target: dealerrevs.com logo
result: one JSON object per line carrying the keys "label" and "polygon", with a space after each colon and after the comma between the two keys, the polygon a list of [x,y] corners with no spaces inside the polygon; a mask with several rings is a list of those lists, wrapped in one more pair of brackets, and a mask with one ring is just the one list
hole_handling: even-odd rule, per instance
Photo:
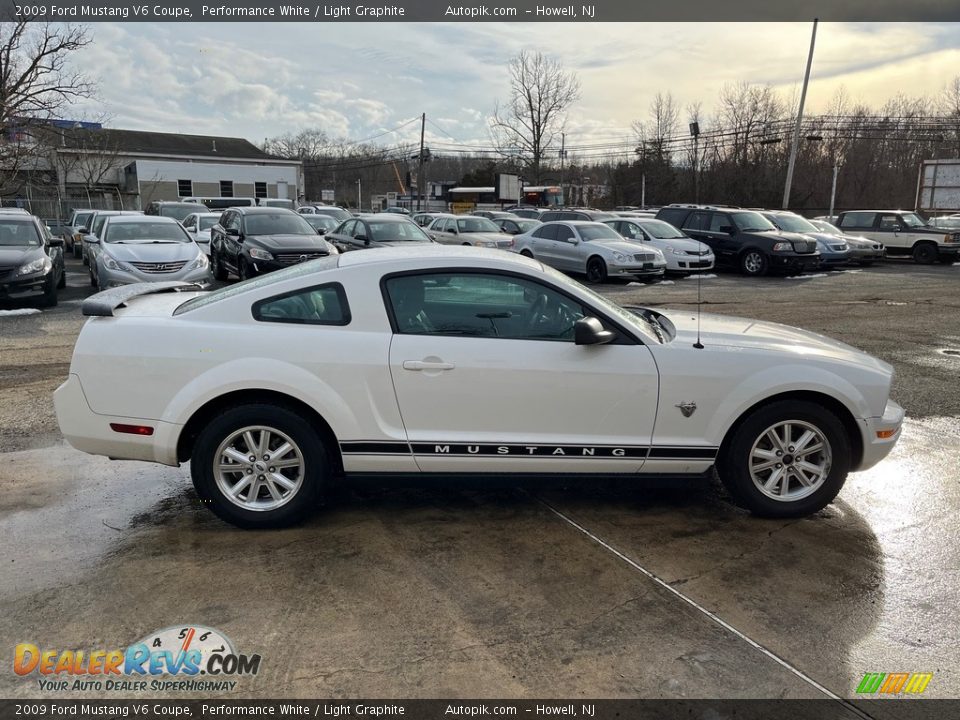
{"label": "dealerrevs.com logo", "polygon": [[924,692],[933,677],[933,673],[916,673],[901,672],[897,673],[865,673],[855,692],[861,694],[878,694],[887,696],[905,694],[920,694]]}
{"label": "dealerrevs.com logo", "polygon": [[235,677],[256,675],[260,670],[261,655],[238,653],[229,639],[218,630],[198,625],[171,626],[150,634],[125,648],[78,650],[41,649],[36,643],[20,643],[15,647],[13,669],[18,676],[36,677],[40,690],[53,692],[72,691],[194,691],[205,692],[234,690],[238,683]]}

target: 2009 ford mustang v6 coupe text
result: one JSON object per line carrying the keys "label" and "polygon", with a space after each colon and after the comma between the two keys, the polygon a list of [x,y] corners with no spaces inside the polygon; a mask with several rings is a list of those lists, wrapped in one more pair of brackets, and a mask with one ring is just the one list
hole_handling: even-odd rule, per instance
{"label": "2009 ford mustang v6 coupe text", "polygon": [[310,513],[330,479],[366,474],[703,474],[714,466],[735,499],[758,515],[784,517],[814,513],[835,498],[849,472],[871,467],[888,454],[899,436],[904,411],[888,398],[893,373],[890,365],[823,336],[774,324],[704,314],[699,341],[695,314],[639,308],[627,310],[534,260],[496,250],[435,246],[381,249],[318,259],[213,292],[193,292],[181,282],[121,287],[87,298],[82,309],[91,316],[78,338],[68,379],[54,394],[60,428],[72,446],[89,453],[176,465],[189,459],[196,491],[222,519],[244,527],[284,526]]}

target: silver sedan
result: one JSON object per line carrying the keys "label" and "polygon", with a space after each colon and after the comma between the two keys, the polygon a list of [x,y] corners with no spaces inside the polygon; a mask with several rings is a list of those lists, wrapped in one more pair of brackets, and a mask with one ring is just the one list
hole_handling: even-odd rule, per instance
{"label": "silver sedan", "polygon": [[477,216],[459,216],[451,214],[437,215],[426,231],[434,241],[439,243],[451,245],[467,245],[511,250],[515,246],[513,237],[502,232],[500,228],[489,219]]}
{"label": "silver sedan", "polygon": [[602,283],[609,277],[625,277],[659,278],[663,276],[667,262],[659,249],[652,247],[638,247],[637,243],[628,241],[610,227],[600,222],[584,221],[555,221],[543,224],[526,233],[514,237],[516,243],[515,252],[531,257],[559,270],[583,274],[593,283]]}

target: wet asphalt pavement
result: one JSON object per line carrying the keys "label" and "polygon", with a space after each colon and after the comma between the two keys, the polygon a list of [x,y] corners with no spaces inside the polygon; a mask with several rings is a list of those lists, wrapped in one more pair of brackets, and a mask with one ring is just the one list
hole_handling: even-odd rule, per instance
{"label": "wet asphalt pavement", "polygon": [[[9,653],[18,641],[62,649],[122,647],[156,629],[193,622],[220,629],[244,652],[262,654],[261,674],[239,680],[238,697],[612,697],[849,698],[864,672],[933,672],[925,697],[960,697],[960,632],[955,614],[960,601],[960,546],[956,519],[960,510],[959,357],[939,351],[960,347],[960,267],[918,267],[905,263],[797,280],[774,278],[748,281],[725,273],[701,283],[707,310],[784,322],[825,333],[875,354],[898,367],[893,396],[909,410],[904,435],[892,457],[868,472],[851,475],[837,502],[814,517],[786,522],[758,520],[734,508],[714,484],[654,490],[620,482],[512,485],[496,482],[394,487],[372,484],[339,488],[326,507],[304,526],[283,531],[244,532],[222,523],[199,503],[184,469],[110,460],[79,454],[59,439],[49,394],[64,379],[80,319],[77,300],[87,292],[73,262],[71,280],[58,308],[35,315],[0,317],[0,526],[4,541],[0,554],[0,643]],[[620,302],[695,308],[696,280],[677,280],[660,286],[608,285],[602,291]],[[1,697],[47,697],[35,681],[0,672]],[[886,702],[869,710],[877,717],[896,716]]]}

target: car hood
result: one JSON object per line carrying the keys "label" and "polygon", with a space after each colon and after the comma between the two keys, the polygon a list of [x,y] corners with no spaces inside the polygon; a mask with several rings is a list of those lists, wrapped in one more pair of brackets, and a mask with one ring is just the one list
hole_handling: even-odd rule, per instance
{"label": "car hood", "polygon": [[0,246],[0,266],[18,266],[36,259],[42,253],[42,249],[38,246],[17,246],[13,247],[7,246]]}
{"label": "car hood", "polygon": [[479,240],[495,243],[513,239],[515,236],[504,233],[490,232],[472,232],[468,233],[461,233],[460,237],[474,241]]}
{"label": "car hood", "polygon": [[[691,239],[679,238],[672,238],[666,239],[654,238],[653,242],[666,246],[671,247],[691,253],[705,252],[707,254],[712,254],[711,249],[706,244]],[[635,241],[636,243],[646,247],[650,247],[650,243],[645,241]]]}
{"label": "car hood", "polygon": [[252,244],[272,252],[288,252],[304,250],[312,252],[329,252],[329,246],[322,236],[315,234],[310,235],[302,234],[276,234],[270,235],[245,236],[245,244]]}
{"label": "car hood", "polygon": [[196,258],[198,253],[198,246],[193,242],[183,242],[155,243],[151,242],[134,244],[106,243],[102,245],[103,252],[118,261],[149,262],[168,262],[187,261]]}
{"label": "car hood", "polygon": [[[705,313],[700,318],[700,335],[702,345],[775,351],[810,357],[816,357],[854,364],[862,368],[869,368],[889,374],[893,372],[892,366],[853,347],[823,335],[781,324]],[[677,337],[672,341],[693,344],[697,336],[698,320],[695,313],[685,312],[664,312],[663,314],[677,327]]]}
{"label": "car hood", "polygon": [[636,242],[625,240],[612,240],[596,240],[584,241],[588,247],[599,247],[606,248],[612,251],[627,254],[635,254],[641,249],[646,251],[655,255],[662,255],[661,251],[657,248],[648,243]]}

